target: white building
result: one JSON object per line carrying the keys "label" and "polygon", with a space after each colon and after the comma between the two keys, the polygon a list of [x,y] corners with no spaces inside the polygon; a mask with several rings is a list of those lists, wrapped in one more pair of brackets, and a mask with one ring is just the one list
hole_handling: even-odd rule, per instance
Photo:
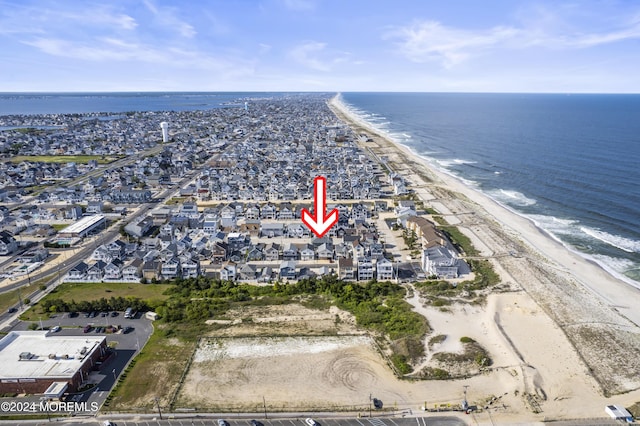
{"label": "white building", "polygon": [[383,258],[376,262],[377,280],[380,281],[386,281],[394,279],[394,269],[393,264],[389,259]]}
{"label": "white building", "polygon": [[[12,331],[0,340],[0,393],[18,393],[39,394],[43,393],[51,397],[60,397],[65,391],[74,392],[86,381],[95,364],[107,354],[106,337],[89,335],[77,336],[58,335],[47,331]],[[57,395],[50,395],[55,388]]]}
{"label": "white building", "polygon": [[160,126],[162,130],[162,138],[164,143],[168,142],[169,138],[168,131],[168,126],[169,126],[167,122],[162,122],[161,121]]}

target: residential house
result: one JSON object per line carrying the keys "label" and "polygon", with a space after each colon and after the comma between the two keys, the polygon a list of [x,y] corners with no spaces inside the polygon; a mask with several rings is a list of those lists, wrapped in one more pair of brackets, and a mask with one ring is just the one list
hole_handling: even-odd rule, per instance
{"label": "residential house", "polygon": [[256,266],[248,264],[243,264],[238,270],[238,279],[245,281],[254,281],[258,279],[259,275]]}
{"label": "residential house", "polygon": [[124,228],[125,232],[133,237],[137,238],[141,238],[145,236],[149,232],[153,226],[153,220],[151,217],[147,217],[142,220],[136,223],[131,223],[127,224]]}
{"label": "residential house", "polygon": [[141,258],[136,258],[129,262],[122,270],[122,277],[123,281],[131,281],[138,282],[142,275],[142,268],[143,262]]}
{"label": "residential house", "polygon": [[103,280],[104,274],[104,269],[106,264],[103,260],[98,260],[86,270],[86,274],[85,276],[87,281],[92,282],[99,282]]}
{"label": "residential house", "polygon": [[449,278],[447,279],[457,278],[459,274],[459,268],[458,264],[459,260],[451,250],[443,246],[433,246],[423,250],[421,260],[421,264],[422,268],[428,276],[434,275],[440,278]]}
{"label": "residential house", "polygon": [[105,271],[104,276],[104,280],[122,280],[122,272],[123,262],[119,259],[115,259],[105,266],[104,271]]}
{"label": "residential house", "polygon": [[87,264],[81,261],[72,268],[71,268],[67,274],[67,281],[82,281],[86,280],[86,275],[89,268]]}
{"label": "residential house", "polygon": [[101,201],[96,200],[94,201],[89,201],[86,209],[86,213],[93,214],[101,214],[103,211],[103,202]]}
{"label": "residential house", "polygon": [[373,264],[370,258],[364,256],[357,259],[357,275],[359,281],[366,281],[374,279],[374,269]]}
{"label": "residential house", "polygon": [[333,260],[334,258],[334,253],[333,246],[329,243],[324,243],[319,246],[318,247],[316,251],[318,259],[323,260]]}
{"label": "residential house", "polygon": [[284,231],[285,227],[283,223],[261,223],[261,230],[260,235],[269,238],[280,237],[284,235]]}
{"label": "residential house", "polygon": [[264,250],[264,254],[265,260],[270,261],[275,261],[280,260],[281,249],[280,245],[276,243],[272,243],[272,244],[267,245]]}
{"label": "residential house", "polygon": [[264,247],[264,244],[258,244],[250,247],[248,252],[247,253],[246,257],[247,261],[259,261],[263,260],[265,256],[263,251]]}
{"label": "residential house", "polygon": [[315,252],[312,245],[308,244],[305,244],[299,251],[301,261],[313,261],[315,258]]}
{"label": "residential house", "polygon": [[270,282],[273,278],[273,270],[270,266],[265,266],[262,270],[258,278],[259,283],[260,282]]}
{"label": "residential house", "polygon": [[346,280],[351,280],[355,279],[356,275],[356,271],[353,264],[353,259],[349,258],[338,258],[338,275],[339,279]]}
{"label": "residential house", "polygon": [[230,262],[226,262],[221,266],[220,273],[220,279],[223,281],[235,281],[236,279],[236,275],[237,267],[235,263]]}
{"label": "residential house", "polygon": [[389,260],[383,257],[383,258],[377,260],[376,265],[376,272],[378,281],[386,281],[394,279],[394,268],[393,263]]}
{"label": "residential house", "polygon": [[149,259],[144,262],[142,266],[142,275],[145,280],[153,280],[158,278],[160,274],[162,262],[158,260],[153,259]]}
{"label": "residential house", "polygon": [[286,261],[296,260],[298,257],[298,250],[296,246],[290,243],[288,243],[283,247],[282,256],[283,260]]}
{"label": "residential house", "polygon": [[182,275],[181,274],[180,263],[177,257],[173,257],[169,259],[162,262],[161,269],[160,273],[163,279],[174,279]]}
{"label": "residential house", "polygon": [[181,273],[182,278],[197,278],[200,274],[200,265],[198,260],[188,256],[181,256],[179,259],[180,263]]}
{"label": "residential house", "polygon": [[220,241],[221,242],[216,242],[210,247],[211,253],[211,261],[216,264],[221,263],[227,260],[229,252],[228,244]]}
{"label": "residential house", "polygon": [[282,261],[280,265],[279,271],[279,275],[281,279],[296,280],[296,261],[289,261]]}
{"label": "residential house", "polygon": [[260,215],[261,219],[271,219],[271,220],[276,218],[276,207],[272,204],[269,203],[262,207],[260,211]]}

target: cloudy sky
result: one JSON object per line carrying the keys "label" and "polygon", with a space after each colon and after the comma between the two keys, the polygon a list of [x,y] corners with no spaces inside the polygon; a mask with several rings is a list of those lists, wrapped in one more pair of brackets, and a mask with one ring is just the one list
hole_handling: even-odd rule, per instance
{"label": "cloudy sky", "polygon": [[151,0],[0,0],[0,92],[39,91],[415,91],[476,92],[640,92],[640,2],[635,0],[570,1],[468,0]]}

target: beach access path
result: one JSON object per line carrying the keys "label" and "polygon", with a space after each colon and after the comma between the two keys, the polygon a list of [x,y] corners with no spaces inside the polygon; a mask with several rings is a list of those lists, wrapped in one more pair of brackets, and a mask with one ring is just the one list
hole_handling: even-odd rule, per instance
{"label": "beach access path", "polygon": [[[364,133],[371,137],[358,143],[379,161],[384,156],[386,166],[405,177],[417,196],[444,216],[448,223],[456,225],[492,263],[504,282],[511,287],[512,293],[501,294],[499,300],[487,299],[485,318],[493,322],[492,332],[496,339],[508,339],[512,354],[520,354],[520,364],[533,367],[529,372],[524,371],[523,391],[544,390],[539,399],[547,416],[551,411],[562,417],[590,413],[595,416],[601,415],[605,405],[613,402],[631,405],[640,399],[640,310],[632,308],[640,303],[640,290],[615,278],[599,267],[574,253],[544,233],[531,222],[449,175],[430,166],[428,162],[350,113],[337,95],[328,103],[332,110],[358,134]],[[539,310],[534,316],[514,318],[511,313],[526,306],[529,313]],[[465,319],[456,306],[447,327]],[[434,315],[425,307],[424,313],[432,323]],[[554,338],[544,340],[545,334]]]}

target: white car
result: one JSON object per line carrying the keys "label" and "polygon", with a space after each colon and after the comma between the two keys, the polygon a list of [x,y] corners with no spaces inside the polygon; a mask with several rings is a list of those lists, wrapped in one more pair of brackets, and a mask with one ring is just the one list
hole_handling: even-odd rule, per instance
{"label": "white car", "polygon": [[102,423],[102,426],[116,426],[116,424],[110,421],[106,420]]}
{"label": "white car", "polygon": [[52,332],[56,332],[60,331],[61,327],[59,326],[55,326],[51,328],[50,331]]}
{"label": "white car", "polygon": [[305,421],[308,426],[320,426],[314,419],[310,418],[306,418]]}

